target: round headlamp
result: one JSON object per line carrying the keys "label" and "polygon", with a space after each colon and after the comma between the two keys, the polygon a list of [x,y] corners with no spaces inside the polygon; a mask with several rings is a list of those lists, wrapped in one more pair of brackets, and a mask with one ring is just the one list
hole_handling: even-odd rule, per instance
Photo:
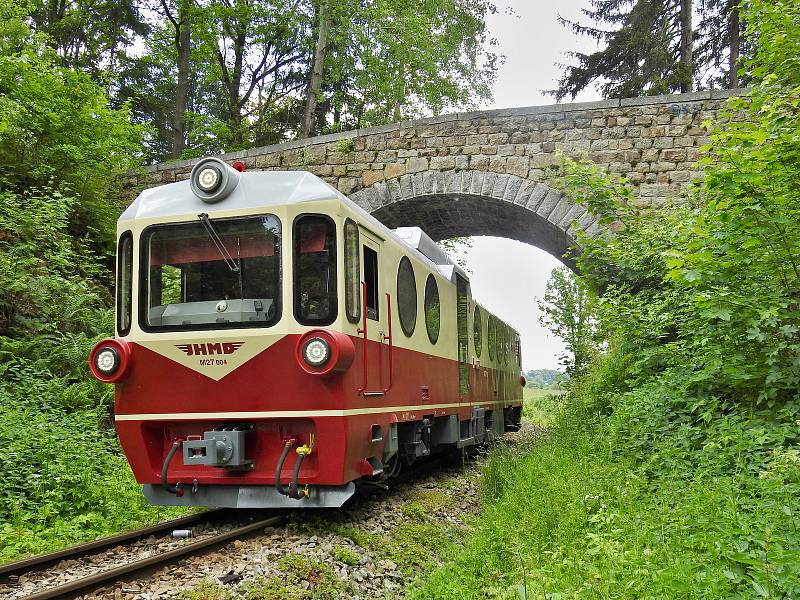
{"label": "round headlamp", "polygon": [[313,337],[306,341],[302,349],[303,360],[312,367],[320,367],[326,364],[330,357],[331,351],[329,344],[324,339],[317,337]]}
{"label": "round headlamp", "polygon": [[208,165],[203,168],[197,173],[196,180],[197,186],[203,191],[209,193],[214,192],[220,185],[222,181],[222,172],[214,166]]}
{"label": "round headlamp", "polygon": [[107,376],[111,375],[119,368],[120,362],[120,357],[118,352],[112,347],[104,347],[96,353],[94,358],[95,366],[100,373]]}

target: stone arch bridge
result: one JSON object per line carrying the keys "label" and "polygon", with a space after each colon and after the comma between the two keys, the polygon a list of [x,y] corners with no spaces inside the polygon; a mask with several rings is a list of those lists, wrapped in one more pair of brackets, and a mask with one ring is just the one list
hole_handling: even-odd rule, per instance
{"label": "stone arch bridge", "polygon": [[[575,227],[594,233],[600,230],[588,212],[547,183],[559,165],[558,150],[571,157],[589,159],[612,172],[625,176],[635,188],[636,204],[641,207],[657,207],[703,174],[696,168],[701,146],[709,141],[702,122],[716,119],[726,98],[741,91],[712,91],[686,94],[460,113],[339,133],[225,154],[226,161],[241,160],[251,169],[309,170],[332,184],[390,227],[415,225],[423,228],[434,240],[471,235],[490,235],[513,238],[537,246],[560,258],[575,242]],[[134,190],[187,178],[194,160],[152,165],[129,177],[128,188]]]}

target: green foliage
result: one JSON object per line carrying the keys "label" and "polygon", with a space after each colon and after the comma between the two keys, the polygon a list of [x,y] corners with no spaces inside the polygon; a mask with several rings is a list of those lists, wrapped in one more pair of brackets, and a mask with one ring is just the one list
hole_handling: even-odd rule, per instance
{"label": "green foliage", "polygon": [[95,340],[81,333],[40,336],[20,341],[0,336],[0,459],[0,563],[27,554],[42,552],[111,534],[144,522],[178,513],[181,509],[159,509],[148,506],[121,453],[111,423],[111,390],[95,381],[88,373],[86,357]]}
{"label": "green foliage", "polygon": [[361,561],[361,557],[356,551],[349,547],[345,546],[336,546],[332,552],[332,558],[349,566],[357,566]]}
{"label": "green foliage", "polygon": [[336,130],[375,125],[433,114],[439,114],[449,108],[473,105],[476,100],[489,98],[499,59],[491,48],[495,44],[486,31],[485,18],[497,11],[494,3],[487,0],[441,0],[410,3],[396,0],[375,0],[360,3],[349,0],[337,0],[332,7],[334,17],[323,89],[326,103],[333,109],[334,117],[331,129]]}
{"label": "green foliage", "polygon": [[565,382],[569,377],[559,371],[551,369],[535,369],[533,370],[529,370],[525,375],[529,387],[542,388],[552,387],[554,388],[559,387],[561,383]]}
{"label": "green foliage", "polygon": [[739,56],[748,52],[750,45],[741,34],[744,27],[740,17],[739,0],[589,0],[581,11],[589,24],[559,18],[560,22],[576,34],[588,37],[599,44],[594,52],[571,52],[572,64],[566,65],[557,90],[551,92],[559,99],[574,97],[594,83],[603,96],[618,98],[691,91],[692,87],[737,87],[748,80],[748,73],[743,70]]}
{"label": "green foliage", "polygon": [[[71,205],[70,220],[71,233],[80,237],[87,236],[96,248],[107,250],[119,207],[108,199],[114,197],[113,178],[132,166],[132,158],[139,149],[139,131],[129,123],[127,110],[109,110],[104,90],[87,75],[61,66],[42,36],[28,28],[24,5],[4,0],[0,0],[0,191],[29,196],[32,189],[51,189],[77,200]],[[13,202],[14,198],[5,195],[1,202]]]}
{"label": "green foliage", "polygon": [[[765,455],[757,476],[746,470],[729,470],[726,459],[762,449],[783,435],[757,418],[719,424],[717,435],[736,447],[707,448],[705,461],[696,465],[693,454],[683,451],[682,460],[657,470],[638,467],[638,452],[620,452],[620,439],[607,437],[611,429],[628,421],[628,416],[601,423],[581,408],[563,409],[550,435],[531,448],[499,448],[493,452],[483,471],[484,510],[473,533],[449,556],[446,564],[418,582],[408,595],[412,598],[514,598],[517,585],[524,584],[530,597],[560,598],[637,597],[682,598],[759,597],[793,597],[798,594],[800,576],[794,566],[800,554],[797,525],[799,465],[796,453],[781,449]],[[680,433],[665,434],[664,447],[680,441]],[[662,455],[654,454],[650,465],[658,463]]]}
{"label": "green foliage", "polygon": [[[59,42],[30,29],[29,5],[0,0],[0,440],[0,561],[84,541],[172,513],[147,506],[119,448],[110,414],[112,392],[89,376],[87,357],[93,343],[113,330],[109,291],[110,257],[119,205],[109,199],[117,196],[115,179],[133,164],[140,132],[129,123],[127,110],[109,108],[104,89],[85,74],[64,66],[68,58],[52,50]],[[80,22],[67,15],[56,27]],[[96,48],[76,48],[76,52],[93,52]]]}
{"label": "green foliage", "polygon": [[550,427],[553,423],[554,417],[559,411],[564,402],[567,397],[562,390],[550,390],[526,387],[523,391],[523,419],[530,421],[541,427]]}
{"label": "green foliage", "polygon": [[536,301],[540,312],[539,322],[554,335],[564,341],[567,351],[560,359],[566,373],[570,378],[584,372],[597,348],[596,335],[597,326],[594,315],[593,302],[589,291],[584,283],[564,266],[553,270],[547,283],[544,296]]}

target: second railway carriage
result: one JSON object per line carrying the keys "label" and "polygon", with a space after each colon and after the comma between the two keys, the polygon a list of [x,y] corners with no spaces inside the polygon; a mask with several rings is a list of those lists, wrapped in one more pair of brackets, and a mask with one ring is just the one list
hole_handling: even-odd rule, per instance
{"label": "second railway carriage", "polygon": [[384,480],[425,456],[481,443],[519,426],[522,406],[519,335],[472,299],[468,277],[418,228],[390,230],[328,184],[308,172],[242,172],[213,157],[196,164],[188,180],[144,190],[119,219],[115,337],[96,344],[89,363],[96,378],[115,385],[115,421],[122,447],[151,504],[233,507],[340,506],[351,496],[359,479]]}

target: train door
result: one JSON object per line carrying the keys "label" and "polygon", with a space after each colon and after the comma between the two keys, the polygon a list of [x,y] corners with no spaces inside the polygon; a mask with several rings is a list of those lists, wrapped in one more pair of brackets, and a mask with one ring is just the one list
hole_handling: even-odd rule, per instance
{"label": "train door", "polygon": [[470,395],[469,376],[469,355],[468,322],[470,303],[470,293],[469,282],[459,275],[456,275],[457,297],[457,332],[458,354],[459,388],[459,395],[462,397]]}
{"label": "train door", "polygon": [[389,308],[387,303],[385,290],[381,283],[382,277],[380,270],[380,242],[362,228],[360,232],[361,248],[362,282],[364,305],[364,316],[359,332],[363,341],[363,373],[361,393],[365,395],[383,395],[389,386],[388,375],[388,352],[385,347],[389,334]]}

